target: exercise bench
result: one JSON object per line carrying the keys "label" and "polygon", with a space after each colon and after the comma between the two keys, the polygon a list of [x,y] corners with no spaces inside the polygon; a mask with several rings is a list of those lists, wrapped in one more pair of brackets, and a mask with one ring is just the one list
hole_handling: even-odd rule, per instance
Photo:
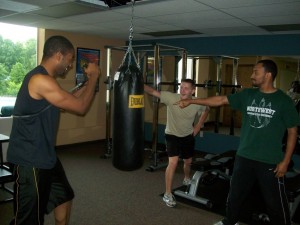
{"label": "exercise bench", "polygon": [[196,171],[193,176],[191,180],[191,184],[187,186],[185,191],[179,190],[175,190],[174,193],[176,195],[199,203],[204,205],[209,208],[213,208],[213,202],[209,199],[203,197],[197,196],[197,190],[201,184],[211,184],[215,179],[219,178],[229,180],[232,172],[234,159],[235,158],[236,150],[232,150],[224,152],[218,155],[208,154],[202,158],[198,158],[194,159],[191,165],[191,169]]}

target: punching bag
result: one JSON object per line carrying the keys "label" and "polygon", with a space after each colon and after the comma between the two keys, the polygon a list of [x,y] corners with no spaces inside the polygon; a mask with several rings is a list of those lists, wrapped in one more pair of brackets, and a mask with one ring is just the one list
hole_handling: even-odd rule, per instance
{"label": "punching bag", "polygon": [[143,157],[144,147],[144,85],[142,73],[138,67],[134,65],[125,65],[120,66],[114,77],[113,94],[113,103],[114,101],[113,114],[112,155],[113,164],[117,169],[129,171],[138,169],[143,165],[144,155]]}

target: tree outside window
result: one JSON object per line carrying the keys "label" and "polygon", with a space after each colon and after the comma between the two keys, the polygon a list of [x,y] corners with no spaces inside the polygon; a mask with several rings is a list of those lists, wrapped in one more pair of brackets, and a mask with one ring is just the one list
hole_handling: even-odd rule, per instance
{"label": "tree outside window", "polygon": [[[3,32],[9,32],[14,32],[14,35],[23,35],[23,32],[17,32],[13,29],[5,29],[5,31],[2,30],[2,35],[0,32],[0,107],[8,105],[14,105],[15,99],[25,75],[37,65],[37,38],[31,38],[26,40],[19,41],[15,41],[4,37]],[[37,29],[35,29],[35,37],[37,36]],[[32,32],[33,28],[28,28],[29,31]],[[10,25],[13,27],[16,25]],[[26,29],[26,27],[23,28]]]}

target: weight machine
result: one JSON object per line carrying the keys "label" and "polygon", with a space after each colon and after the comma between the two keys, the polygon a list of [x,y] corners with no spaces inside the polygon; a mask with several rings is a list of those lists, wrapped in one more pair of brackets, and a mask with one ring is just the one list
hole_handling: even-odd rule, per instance
{"label": "weight machine", "polygon": [[[144,76],[146,73],[145,69],[147,66],[147,57],[150,56],[154,58],[153,82],[151,83],[146,82],[146,84],[151,84],[156,90],[160,91],[162,85],[173,85],[175,92],[180,84],[175,75],[174,82],[165,82],[161,80],[162,74],[162,56],[174,56],[181,57],[182,61],[182,78],[186,78],[187,64],[187,53],[185,49],[173,46],[154,43],[155,44],[139,45],[133,45],[132,47],[136,55],[138,64],[145,64],[140,68],[144,68]],[[210,81],[205,82],[202,84],[196,84],[197,87],[209,88],[216,87],[216,94],[219,95],[222,87],[231,87],[235,89],[242,87],[237,84],[236,74],[238,63],[238,58],[227,56],[218,56],[214,58],[217,63],[217,81],[215,84]],[[104,158],[111,157],[112,152],[111,135],[111,102],[113,82],[113,77],[111,74],[111,57],[112,51],[126,51],[128,46],[104,46],[107,50],[107,78],[105,82],[107,85],[106,108],[106,151]],[[159,153],[157,148],[158,144],[158,121],[159,103],[159,99],[153,97],[152,135],[152,140],[151,149],[153,158],[153,162],[146,170],[151,172],[161,168],[166,167],[166,163],[159,164]],[[233,60],[233,71],[232,84],[222,84],[221,78],[222,66],[222,60],[225,58],[229,58]],[[218,113],[216,116],[215,132],[218,133],[219,115]]]}

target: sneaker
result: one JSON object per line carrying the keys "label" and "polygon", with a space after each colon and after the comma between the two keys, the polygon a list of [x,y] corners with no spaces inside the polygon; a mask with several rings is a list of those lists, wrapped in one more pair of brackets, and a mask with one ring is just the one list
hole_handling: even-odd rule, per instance
{"label": "sneaker", "polygon": [[183,185],[187,186],[191,184],[191,179],[187,178],[186,177],[183,181]]}
{"label": "sneaker", "polygon": [[[218,222],[213,225],[223,225],[225,224],[221,221]],[[237,225],[239,225],[239,223],[234,224]]]}
{"label": "sneaker", "polygon": [[163,201],[165,202],[167,206],[171,207],[175,207],[176,206],[176,202],[175,198],[173,194],[167,194],[165,193],[163,197]]}
{"label": "sneaker", "polygon": [[218,221],[220,222],[214,223],[214,225],[224,225],[222,221]]}

